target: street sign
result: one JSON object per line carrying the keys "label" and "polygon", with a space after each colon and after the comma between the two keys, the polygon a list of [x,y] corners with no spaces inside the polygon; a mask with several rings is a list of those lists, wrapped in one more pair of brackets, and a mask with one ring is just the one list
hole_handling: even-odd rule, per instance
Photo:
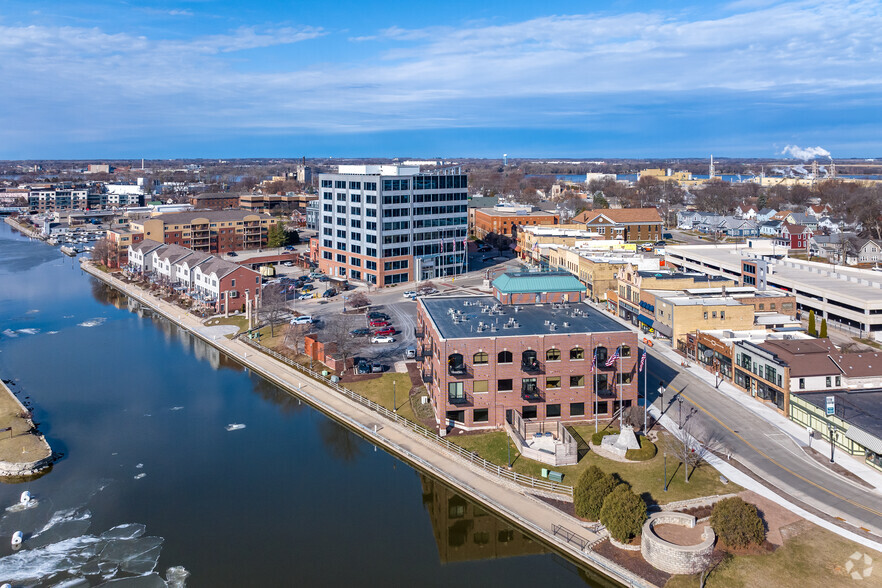
{"label": "street sign", "polygon": [[826,396],[826,416],[835,416],[835,396]]}

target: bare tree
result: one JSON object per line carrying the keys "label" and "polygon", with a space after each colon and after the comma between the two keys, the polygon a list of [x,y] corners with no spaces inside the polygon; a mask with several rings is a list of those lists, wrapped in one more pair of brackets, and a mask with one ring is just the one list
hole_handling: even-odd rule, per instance
{"label": "bare tree", "polygon": [[295,354],[299,354],[303,342],[306,335],[310,329],[309,325],[297,324],[286,324],[283,328],[283,346],[294,351]]}
{"label": "bare tree", "polygon": [[280,288],[276,285],[263,287],[261,298],[261,302],[259,312],[259,317],[269,323],[271,330],[271,337],[274,336],[275,327],[284,322],[284,317],[288,312],[284,288]]}
{"label": "bare tree", "polygon": [[372,302],[365,292],[356,292],[349,296],[347,301],[352,308],[363,308],[369,306]]}
{"label": "bare tree", "polygon": [[685,470],[685,482],[688,483],[690,474],[693,471],[713,453],[722,453],[725,449],[717,432],[706,430],[690,418],[683,425],[681,429],[672,428],[666,434],[659,437],[659,441],[662,446],[664,452],[677,457],[683,465]]}
{"label": "bare tree", "polygon": [[115,248],[111,242],[105,237],[96,242],[91,253],[91,259],[106,266],[111,266],[116,253]]}
{"label": "bare tree", "polygon": [[348,318],[338,314],[328,321],[323,332],[325,341],[333,344],[336,350],[336,354],[341,358],[344,368],[344,372],[347,361],[357,350],[360,345],[350,333],[350,322]]}

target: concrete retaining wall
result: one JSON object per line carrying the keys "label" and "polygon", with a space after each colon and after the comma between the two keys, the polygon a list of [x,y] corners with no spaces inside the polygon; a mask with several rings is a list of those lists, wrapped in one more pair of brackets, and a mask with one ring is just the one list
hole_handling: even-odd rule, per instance
{"label": "concrete retaining wall", "polygon": [[[38,436],[39,442],[45,449],[41,458],[27,462],[16,462],[0,461],[0,477],[20,477],[33,475],[43,470],[51,465],[54,461],[55,457],[48,443],[42,435]],[[29,412],[3,381],[0,381],[0,393],[5,395],[14,402],[21,414],[26,414]],[[29,418],[24,420],[26,420],[29,428],[33,428],[33,423]]]}

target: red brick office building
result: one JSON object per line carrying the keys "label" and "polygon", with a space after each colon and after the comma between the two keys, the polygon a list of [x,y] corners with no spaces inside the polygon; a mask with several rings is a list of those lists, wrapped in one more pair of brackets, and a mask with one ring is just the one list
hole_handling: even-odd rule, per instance
{"label": "red brick office building", "polygon": [[[493,296],[420,297],[418,307],[418,329],[421,335],[422,369],[438,424],[443,428],[450,425],[466,429],[501,428],[510,411],[516,411],[527,421],[573,422],[610,419],[618,415],[619,407],[637,404],[637,335],[601,312],[580,303],[503,304]],[[607,368],[605,362],[618,348],[622,357]],[[592,371],[592,357],[596,351],[598,360]]]}

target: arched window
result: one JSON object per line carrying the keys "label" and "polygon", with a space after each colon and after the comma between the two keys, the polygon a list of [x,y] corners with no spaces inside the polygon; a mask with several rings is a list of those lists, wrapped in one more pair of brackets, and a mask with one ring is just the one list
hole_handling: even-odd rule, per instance
{"label": "arched window", "polygon": [[473,363],[477,365],[482,364],[487,364],[489,361],[489,355],[485,352],[479,352],[474,354],[473,359]]}
{"label": "arched window", "polygon": [[606,348],[602,346],[599,346],[594,349],[595,360],[598,366],[601,366],[602,362],[606,361],[608,357],[608,352]]}
{"label": "arched window", "polygon": [[584,349],[580,347],[575,347],[570,350],[569,356],[571,360],[579,360],[584,359]]}
{"label": "arched window", "polygon": [[537,352],[533,350],[527,350],[522,353],[522,369],[526,371],[535,371],[539,370],[539,364],[537,356]]}
{"label": "arched window", "polygon": [[561,358],[561,353],[559,349],[554,348],[546,350],[546,361],[559,361]]}
{"label": "arched window", "polygon": [[462,374],[466,372],[466,367],[464,361],[463,354],[455,353],[448,356],[448,370],[451,375],[455,375]]}
{"label": "arched window", "polygon": [[621,347],[620,345],[620,356],[624,358],[632,357],[631,356],[631,351],[630,347],[626,345],[622,345]]}
{"label": "arched window", "polygon": [[498,353],[497,362],[501,364],[512,363],[513,361],[513,354],[509,351],[502,351]]}

